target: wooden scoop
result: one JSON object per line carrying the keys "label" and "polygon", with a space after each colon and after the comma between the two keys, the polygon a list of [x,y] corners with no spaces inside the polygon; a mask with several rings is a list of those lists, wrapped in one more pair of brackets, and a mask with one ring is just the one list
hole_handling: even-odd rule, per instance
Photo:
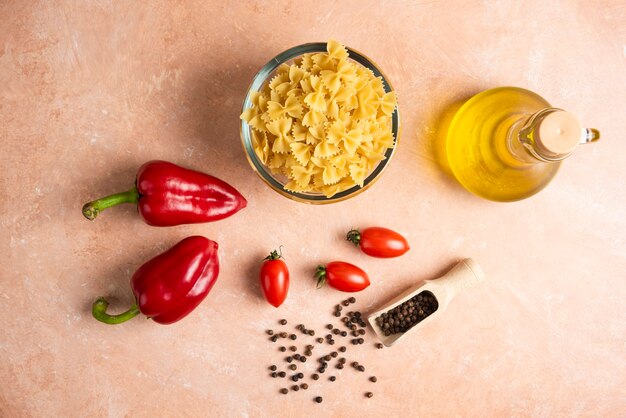
{"label": "wooden scoop", "polygon": [[[390,347],[397,341],[412,332],[422,324],[426,322],[430,322],[444,312],[450,302],[456,295],[460,291],[466,288],[484,281],[484,273],[478,264],[470,258],[466,258],[459,262],[446,274],[434,280],[427,280],[401,294],[386,304],[377,311],[369,315],[367,319],[376,334],[385,346]],[[376,318],[388,311],[417,295],[425,291],[431,293],[436,299],[438,303],[437,309],[431,314],[408,330],[403,333],[391,334],[386,336],[384,332],[376,322]]]}

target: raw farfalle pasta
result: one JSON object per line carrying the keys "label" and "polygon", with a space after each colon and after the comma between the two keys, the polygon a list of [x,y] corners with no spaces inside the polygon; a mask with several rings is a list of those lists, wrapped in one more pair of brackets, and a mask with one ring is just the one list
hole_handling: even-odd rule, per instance
{"label": "raw farfalle pasta", "polygon": [[385,92],[382,77],[375,77],[370,70],[351,60],[345,47],[336,41],[328,41],[326,53],[303,54],[292,65],[282,64],[273,77],[261,90],[252,94],[252,107],[245,110],[240,117],[250,125],[253,148],[257,157],[275,175],[283,175],[289,180],[283,188],[296,192],[321,193],[328,197],[357,185],[362,187],[367,176],[385,156],[385,152],[396,144],[392,129],[392,115],[396,108],[396,97],[394,92]]}

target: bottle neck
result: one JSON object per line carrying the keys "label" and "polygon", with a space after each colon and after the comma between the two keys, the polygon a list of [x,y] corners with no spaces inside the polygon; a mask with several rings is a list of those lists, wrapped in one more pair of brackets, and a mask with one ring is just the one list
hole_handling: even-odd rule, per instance
{"label": "bottle neck", "polygon": [[527,163],[555,163],[561,161],[571,155],[579,143],[583,143],[586,130],[582,129],[576,119],[569,113],[556,108],[545,108],[529,116],[525,115],[515,122],[508,131],[507,145],[509,151],[517,160]]}

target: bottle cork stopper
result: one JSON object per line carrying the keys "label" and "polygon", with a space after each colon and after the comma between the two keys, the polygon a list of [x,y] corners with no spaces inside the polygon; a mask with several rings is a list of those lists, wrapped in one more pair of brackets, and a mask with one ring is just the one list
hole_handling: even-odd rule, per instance
{"label": "bottle cork stopper", "polygon": [[572,153],[580,141],[583,130],[577,118],[571,112],[557,110],[545,116],[539,123],[536,132],[535,141],[537,146],[543,151],[552,156],[566,155]]}

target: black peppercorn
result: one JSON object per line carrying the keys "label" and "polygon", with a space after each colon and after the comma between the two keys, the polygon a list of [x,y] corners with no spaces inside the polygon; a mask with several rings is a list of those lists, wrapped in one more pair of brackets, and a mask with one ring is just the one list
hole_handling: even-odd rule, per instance
{"label": "black peppercorn", "polygon": [[302,390],[307,390],[308,388],[308,384],[304,383],[303,382],[300,386],[300,388],[304,389]]}
{"label": "black peppercorn", "polygon": [[309,336],[314,336],[315,334],[314,330],[308,330],[308,332],[307,332]]}
{"label": "black peppercorn", "polygon": [[282,346],[278,349],[282,352],[284,352],[288,349],[286,347]]}
{"label": "black peppercorn", "polygon": [[385,348],[383,347],[385,346],[381,343],[377,343],[376,346],[376,348],[381,349]]}
{"label": "black peppercorn", "polygon": [[329,379],[332,383],[333,382],[336,380],[336,377],[334,376],[330,376]]}
{"label": "black peppercorn", "polygon": [[278,376],[282,378],[286,377],[286,372],[282,371],[280,372],[278,372]]}
{"label": "black peppercorn", "polygon": [[298,378],[302,379],[300,378],[304,378],[304,374],[303,373],[299,373],[297,374]]}
{"label": "black peppercorn", "polygon": [[274,334],[273,330],[267,330],[266,333],[271,336]]}
{"label": "black peppercorn", "polygon": [[369,379],[370,381],[374,383],[377,382],[377,377],[375,376],[371,376]]}
{"label": "black peppercorn", "polygon": [[356,301],[355,297],[350,297],[348,300],[349,303],[355,303]]}
{"label": "black peppercorn", "polygon": [[360,365],[357,368],[358,371],[362,372],[366,371],[365,370],[364,366]]}
{"label": "black peppercorn", "polygon": [[291,349],[289,350],[293,352],[297,351],[297,348],[294,346],[292,346],[288,349]]}
{"label": "black peppercorn", "polygon": [[278,335],[282,338],[287,338],[288,335],[287,332],[282,332]]}
{"label": "black peppercorn", "polygon": [[340,334],[342,337],[346,337],[347,336],[347,332],[345,331],[341,331]]}
{"label": "black peppercorn", "polygon": [[319,375],[318,374],[314,374],[311,376],[313,380],[317,380],[319,379]]}
{"label": "black peppercorn", "polygon": [[277,377],[277,373],[275,372],[273,372],[269,375],[273,378],[276,378]]}
{"label": "black peppercorn", "polygon": [[287,367],[291,370],[294,371],[297,369],[297,365],[295,364],[291,364]]}
{"label": "black peppercorn", "polygon": [[332,324],[327,324],[326,327],[328,330],[332,330],[334,328]]}
{"label": "black peppercorn", "polygon": [[345,346],[340,346],[338,350],[341,352],[346,352],[346,350],[347,350]]}
{"label": "black peppercorn", "polygon": [[335,311],[334,314],[335,317],[340,317],[341,315],[341,313],[339,311]]}
{"label": "black peppercorn", "polygon": [[372,398],[373,397],[373,393],[372,392],[368,392],[364,395],[368,398]]}
{"label": "black peppercorn", "polygon": [[324,341],[324,339],[320,337],[321,338],[317,338],[316,341],[318,343],[323,343]]}
{"label": "black peppercorn", "polygon": [[274,336],[270,337],[270,341],[275,342],[276,342],[278,338],[275,334]]}
{"label": "black peppercorn", "polygon": [[277,366],[276,365],[272,365],[268,368],[272,371],[276,371],[277,370]]}
{"label": "black peppercorn", "polygon": [[291,387],[292,391],[297,391],[299,390],[299,386],[298,385],[294,385]]}
{"label": "black peppercorn", "polygon": [[337,369],[343,369],[344,367],[343,363],[338,363],[336,366]]}
{"label": "black peppercorn", "polygon": [[[324,400],[323,399],[321,396],[318,396],[314,398],[315,402],[320,403]],[[285,391],[284,393],[286,393]]]}
{"label": "black peppercorn", "polygon": [[290,363],[293,361],[293,357],[292,356],[288,356],[285,358],[285,362],[286,360],[289,364]]}
{"label": "black peppercorn", "polygon": [[291,334],[289,338],[292,340],[296,340],[297,338],[297,336],[295,334]]}
{"label": "black peppercorn", "polygon": [[288,389],[286,388],[282,388],[281,390],[280,388],[280,393],[282,394],[286,394],[288,393]]}
{"label": "black peppercorn", "polygon": [[349,301],[347,300],[343,300],[345,301],[342,301],[341,305],[342,303],[342,305],[347,307],[349,305]]}
{"label": "black peppercorn", "polygon": [[281,319],[279,322],[279,324],[284,325],[288,324],[287,323],[287,320],[285,319]]}

